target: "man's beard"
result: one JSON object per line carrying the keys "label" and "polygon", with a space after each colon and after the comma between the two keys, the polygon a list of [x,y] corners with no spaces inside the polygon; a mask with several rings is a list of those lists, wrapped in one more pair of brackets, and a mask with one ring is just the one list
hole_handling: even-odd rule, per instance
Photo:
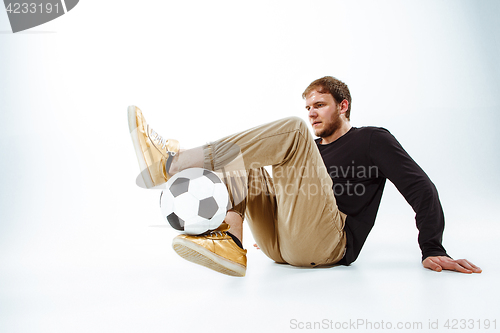
{"label": "man's beard", "polygon": [[337,131],[341,127],[342,123],[342,122],[340,118],[340,114],[337,109],[337,111],[332,117],[331,121],[327,124],[324,124],[327,126],[319,132],[315,133],[316,136],[322,138],[326,138],[330,136]]}

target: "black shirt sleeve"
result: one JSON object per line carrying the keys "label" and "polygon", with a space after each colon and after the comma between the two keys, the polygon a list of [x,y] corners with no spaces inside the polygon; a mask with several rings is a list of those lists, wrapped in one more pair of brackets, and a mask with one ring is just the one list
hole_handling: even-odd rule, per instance
{"label": "black shirt sleeve", "polygon": [[442,244],[442,236],[444,229],[444,214],[439,199],[436,187],[425,173],[403,148],[395,138],[388,130],[381,128],[377,128],[372,133],[370,140],[369,154],[373,165],[377,166],[380,175],[390,180],[411,206],[416,214],[416,225],[419,231],[418,240],[420,248],[422,252],[422,261],[429,256],[447,256],[446,252]]}

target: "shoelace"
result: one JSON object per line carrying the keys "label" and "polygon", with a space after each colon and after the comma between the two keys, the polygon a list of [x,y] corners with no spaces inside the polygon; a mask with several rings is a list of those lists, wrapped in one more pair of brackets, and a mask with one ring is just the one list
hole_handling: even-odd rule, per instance
{"label": "shoelace", "polygon": [[[156,143],[162,146],[162,149],[165,149],[167,144],[167,141],[169,141],[165,139],[152,129],[148,123],[148,132],[151,133],[150,135],[152,139],[152,140],[156,141]],[[167,150],[173,157],[175,154],[175,152],[172,152]]]}
{"label": "shoelace", "polygon": [[212,236],[217,236],[217,235],[221,236],[221,237],[225,235],[226,233],[225,231],[221,231],[213,230],[209,232],[209,235]]}

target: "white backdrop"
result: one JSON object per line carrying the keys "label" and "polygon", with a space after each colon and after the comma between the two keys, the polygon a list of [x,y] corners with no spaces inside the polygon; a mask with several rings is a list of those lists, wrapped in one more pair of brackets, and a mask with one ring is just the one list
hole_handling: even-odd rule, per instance
{"label": "white backdrop", "polygon": [[[141,292],[134,293],[128,303],[119,298],[136,280],[154,285],[163,283],[152,267],[162,267],[176,278],[175,267],[185,263],[170,264],[164,257],[174,232],[157,226],[164,224],[158,210],[158,192],[138,189],[134,182],[138,171],[125,116],[128,104],[139,105],[151,125],[164,136],[179,139],[183,147],[189,148],[248,127],[292,115],[308,118],[300,94],[312,80],[330,74],[348,83],[353,100],[351,118],[354,126],[374,125],[388,128],[437,185],[448,221],[444,245],[452,256],[469,258],[488,272],[498,272],[498,186],[500,103],[497,96],[500,89],[500,1],[227,1],[105,1],[83,0],[70,13],[44,25],[12,35],[6,13],[0,9],[0,324],[12,331],[66,331],[76,321],[82,330],[112,327],[111,313],[118,314],[117,301],[127,308]],[[405,262],[420,263],[412,212],[390,184],[383,199],[376,227],[361,254],[360,260],[397,234],[397,239],[411,254]],[[149,331],[161,331],[171,326],[154,325],[156,319],[145,314],[140,321],[149,323]],[[83,298],[78,311],[69,306],[72,298]],[[127,283],[116,281],[114,274],[130,277]],[[492,297],[500,294],[497,287],[491,285]],[[251,247],[251,235],[246,234],[245,245]],[[84,297],[96,289],[100,292],[92,297]],[[93,327],[91,318],[98,318],[99,325]],[[390,250],[382,255],[393,255],[399,250]],[[121,331],[143,326],[123,326]],[[67,318],[58,324],[56,318]]]}

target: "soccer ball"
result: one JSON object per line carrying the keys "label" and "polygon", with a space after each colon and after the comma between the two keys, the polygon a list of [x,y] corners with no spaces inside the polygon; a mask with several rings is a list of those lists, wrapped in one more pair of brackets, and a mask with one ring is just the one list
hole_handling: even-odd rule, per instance
{"label": "soccer ball", "polygon": [[160,199],[160,205],[163,216],[173,228],[179,231],[183,231],[187,234],[196,235],[218,228],[224,220],[229,204],[229,198],[226,186],[214,172],[200,168],[189,168],[178,173],[169,179],[166,184],[166,189],[162,191]]}

